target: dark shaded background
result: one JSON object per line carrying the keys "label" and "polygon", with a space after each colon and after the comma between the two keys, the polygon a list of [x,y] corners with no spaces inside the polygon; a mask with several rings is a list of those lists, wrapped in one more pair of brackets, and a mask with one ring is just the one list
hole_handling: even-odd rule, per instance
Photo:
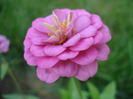
{"label": "dark shaded background", "polygon": [[[24,50],[23,47],[23,41],[25,37],[27,31],[31,24],[33,20],[39,17],[44,17],[52,13],[52,10],[58,8],[82,9],[86,9],[86,10],[91,13],[100,15],[104,23],[110,28],[112,39],[108,44],[111,50],[108,61],[102,62],[99,61],[99,68],[97,73],[94,77],[89,79],[89,81],[93,82],[100,90],[111,81],[115,79],[117,86],[117,99],[133,99],[133,0],[0,0],[0,34],[7,36],[11,43],[10,45],[10,49],[8,53],[4,54],[4,56],[8,62],[10,67],[19,83],[22,89],[25,94],[31,94],[35,95],[39,97],[44,97],[41,99],[57,99],[60,97],[58,93],[57,89],[62,87],[66,88],[68,78],[60,78],[56,83],[50,84],[46,84],[45,82],[41,82],[37,77],[35,72],[36,68],[28,66],[25,61],[23,57]],[[1,83],[1,94],[18,93],[18,91],[11,77],[7,74],[5,78]],[[87,90],[85,83],[87,82],[82,82],[81,85],[83,90]]]}

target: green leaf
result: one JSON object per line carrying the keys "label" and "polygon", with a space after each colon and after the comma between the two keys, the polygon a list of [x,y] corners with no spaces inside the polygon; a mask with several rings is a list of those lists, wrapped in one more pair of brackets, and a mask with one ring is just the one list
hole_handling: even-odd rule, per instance
{"label": "green leaf", "polygon": [[88,99],[89,95],[89,92],[85,91],[81,91],[83,98],[84,99]]}
{"label": "green leaf", "polygon": [[40,99],[38,97],[31,95],[27,95],[15,94],[6,94],[2,95],[4,99]]}
{"label": "green leaf", "polygon": [[100,96],[100,99],[115,99],[116,89],[116,85],[115,81],[113,81],[107,85],[104,89]]}
{"label": "green leaf", "polygon": [[19,94],[6,94],[2,95],[4,99],[23,99],[24,96]]}
{"label": "green leaf", "polygon": [[128,50],[129,54],[129,57],[130,61],[131,69],[133,69],[133,60],[132,62],[133,58],[133,41],[129,41],[128,46],[129,52]]}
{"label": "green leaf", "polygon": [[8,68],[8,63],[7,62],[3,62],[1,65],[1,78],[0,76],[1,80],[3,80],[7,72]]}
{"label": "green leaf", "polygon": [[88,81],[87,85],[89,89],[90,93],[90,95],[92,98],[93,99],[99,99],[100,97],[100,93],[98,89],[93,83],[89,82]]}
{"label": "green leaf", "polygon": [[[68,85],[68,91],[71,96],[71,98],[69,99],[81,99],[79,94],[78,90],[74,81],[75,78],[70,78]],[[79,83],[77,81],[77,83],[79,87]]]}
{"label": "green leaf", "polygon": [[70,95],[68,91],[64,89],[59,89],[59,92],[61,96],[61,99],[70,99]]}
{"label": "green leaf", "polygon": [[25,98],[28,99],[40,99],[38,97],[31,95],[25,95]]}

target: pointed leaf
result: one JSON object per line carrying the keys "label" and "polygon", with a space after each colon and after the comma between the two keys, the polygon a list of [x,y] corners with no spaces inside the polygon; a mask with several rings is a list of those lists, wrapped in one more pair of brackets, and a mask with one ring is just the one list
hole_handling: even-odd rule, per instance
{"label": "pointed leaf", "polygon": [[8,63],[7,62],[3,62],[1,65],[1,77],[0,75],[1,80],[3,80],[7,72],[8,68]]}
{"label": "pointed leaf", "polygon": [[87,85],[89,89],[90,95],[92,99],[99,99],[100,97],[100,93],[98,89],[93,83],[89,82],[88,81]]}
{"label": "pointed leaf", "polygon": [[4,99],[40,99],[38,97],[31,95],[27,95],[17,94],[13,93],[15,94],[6,94],[2,95]]}
{"label": "pointed leaf", "polygon": [[113,81],[107,85],[104,89],[100,96],[100,99],[115,99],[116,89],[116,85],[115,81]]}
{"label": "pointed leaf", "polygon": [[24,97],[24,95],[18,94],[5,94],[3,95],[2,95],[4,99],[23,99]]}
{"label": "pointed leaf", "polygon": [[85,91],[81,91],[83,98],[84,99],[88,99],[89,93],[90,92]]}
{"label": "pointed leaf", "polygon": [[[81,99],[79,94],[78,91],[78,90],[73,79],[75,78],[70,78],[70,80],[68,84],[68,91],[71,96],[71,98],[69,99]],[[79,83],[77,83],[78,85],[79,87]]]}
{"label": "pointed leaf", "polygon": [[59,89],[59,92],[61,96],[61,99],[70,99],[70,95],[68,91],[68,90],[63,89]]}

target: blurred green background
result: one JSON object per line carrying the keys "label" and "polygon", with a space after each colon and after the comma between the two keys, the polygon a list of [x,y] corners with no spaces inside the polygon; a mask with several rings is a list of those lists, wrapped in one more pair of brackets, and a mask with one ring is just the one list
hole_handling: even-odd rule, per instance
{"label": "blurred green background", "polygon": [[[6,35],[10,42],[10,48],[9,53],[3,54],[8,63],[10,68],[15,76],[21,87],[24,94],[31,94],[41,98],[42,99],[61,99],[58,90],[60,88],[66,88],[69,78],[60,78],[56,83],[50,84],[46,84],[45,82],[41,82],[37,77],[35,72],[36,68],[28,66],[25,61],[23,57],[24,52],[23,43],[26,33],[31,24],[33,20],[39,17],[44,17],[52,13],[52,10],[57,8],[84,9],[93,14],[98,14],[106,25],[110,28],[112,39],[108,44],[111,50],[108,61],[102,62],[99,61],[99,68],[97,74],[92,78],[87,80],[92,82],[97,86],[99,90],[102,90],[108,83],[112,81],[116,81],[117,88],[116,99],[133,99],[133,0],[0,0],[0,34]],[[5,80],[1,80],[1,94],[19,93],[11,77],[10,77],[8,73],[4,79]],[[81,82],[81,90],[88,90],[86,87],[86,82]]]}

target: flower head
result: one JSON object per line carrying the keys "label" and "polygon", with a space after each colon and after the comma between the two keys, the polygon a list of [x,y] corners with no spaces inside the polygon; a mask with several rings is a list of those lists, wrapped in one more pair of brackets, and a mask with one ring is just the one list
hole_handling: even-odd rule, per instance
{"label": "flower head", "polygon": [[110,52],[109,48],[106,44],[111,38],[110,32],[107,26],[103,24],[100,17],[98,15],[92,14],[84,10],[80,10],[60,9],[55,9],[52,14],[44,18],[37,18],[37,19],[33,21],[32,25],[29,29],[25,38],[24,43],[24,47],[25,51],[24,53],[24,57],[28,64],[32,66],[37,66],[37,75],[40,80],[45,81],[48,83],[51,83],[55,81],[60,77],[75,77],[80,80],[84,81],[88,80],[89,77],[93,77],[96,73],[98,68],[97,60],[106,61]]}
{"label": "flower head", "polygon": [[10,43],[8,39],[4,36],[0,34],[0,53],[6,53],[9,49],[9,45]]}

